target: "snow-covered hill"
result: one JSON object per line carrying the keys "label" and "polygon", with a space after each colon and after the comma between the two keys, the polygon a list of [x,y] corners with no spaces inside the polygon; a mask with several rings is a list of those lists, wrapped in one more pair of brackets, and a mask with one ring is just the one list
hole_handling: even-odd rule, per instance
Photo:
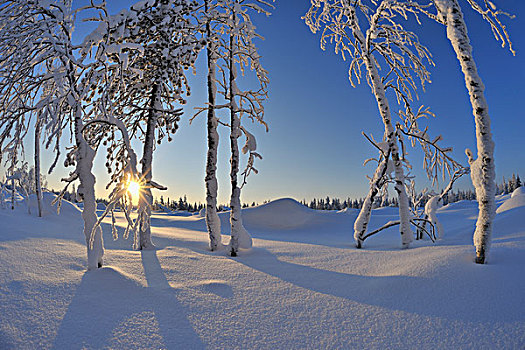
{"label": "snow-covered hill", "polygon": [[[428,240],[416,241],[411,249],[401,251],[399,234],[392,228],[368,239],[363,250],[354,249],[351,227],[357,213],[353,210],[342,212],[322,212],[309,210],[290,198],[243,210],[245,225],[254,237],[254,248],[233,259],[224,251],[208,252],[204,218],[157,213],[153,218],[155,251],[132,252],[130,240],[112,241],[109,227],[104,227],[106,251],[104,268],[90,272],[85,271],[85,249],[79,208],[64,201],[60,216],[52,213],[52,195],[45,195],[45,217],[29,215],[23,202],[14,211],[0,209],[0,349],[205,349],[303,349],[307,348],[356,349],[464,348],[522,349],[525,345],[525,192],[520,188],[514,194],[499,197],[492,248],[488,265],[473,264],[472,236],[477,212],[477,203],[465,201],[448,205],[437,211],[445,230],[445,238],[434,244]],[[373,211],[371,230],[396,217],[396,208],[380,208]],[[228,232],[228,213],[221,213],[224,234]]]}

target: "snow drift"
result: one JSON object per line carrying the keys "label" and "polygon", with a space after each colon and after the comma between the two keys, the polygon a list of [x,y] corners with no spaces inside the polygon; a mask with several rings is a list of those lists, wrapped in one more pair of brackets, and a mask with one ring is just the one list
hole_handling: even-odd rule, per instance
{"label": "snow drift", "polygon": [[[52,202],[58,197],[54,193],[48,192],[42,192],[42,216],[55,216],[60,215],[69,218],[78,216],[79,219],[82,211],[74,204],[66,200],[61,200],[60,210],[58,213],[57,210],[58,203],[52,204]],[[37,203],[36,196],[37,195],[33,194],[29,196],[29,206],[32,213],[37,213],[38,208]]]}
{"label": "snow drift", "polygon": [[[352,224],[356,211],[321,212],[308,209],[292,199],[283,199],[243,210],[255,238],[252,250],[232,259],[225,251],[210,252],[204,218],[178,216],[161,213],[153,214],[153,238],[159,250],[132,252],[130,240],[112,241],[109,225],[103,225],[106,245],[107,265],[103,269],[87,272],[82,222],[78,208],[64,200],[61,215],[52,214],[41,218],[28,214],[23,204],[15,210],[0,210],[0,326],[0,349],[103,349],[159,348],[176,349],[272,348],[278,349],[324,348],[328,349],[401,348],[462,349],[466,348],[521,349],[525,343],[525,268],[523,261],[525,250],[525,207],[517,198],[523,198],[523,191],[501,198],[501,208],[512,207],[496,216],[492,254],[488,265],[475,265],[472,260],[472,234],[478,211],[476,201],[461,201],[441,208],[436,212],[446,232],[444,239],[434,244],[427,239],[415,241],[411,249],[400,251],[398,230],[387,230],[370,238],[364,250],[354,249],[352,242]],[[398,218],[396,208],[379,208],[373,212],[371,226],[375,227]],[[46,208],[53,214],[52,194],[46,194]],[[119,211],[116,222],[122,226],[126,222]],[[220,214],[227,221],[229,212]]]}
{"label": "snow drift", "polygon": [[497,208],[496,213],[498,214],[520,207],[525,207],[525,187],[523,186],[522,186],[513,191],[510,198],[506,200]]}
{"label": "snow drift", "polygon": [[247,226],[258,227],[265,227],[273,229],[290,229],[300,227],[305,225],[309,222],[316,216],[317,212],[306,207],[297,201],[291,198],[281,198],[256,207],[246,208],[242,210],[243,221]]}

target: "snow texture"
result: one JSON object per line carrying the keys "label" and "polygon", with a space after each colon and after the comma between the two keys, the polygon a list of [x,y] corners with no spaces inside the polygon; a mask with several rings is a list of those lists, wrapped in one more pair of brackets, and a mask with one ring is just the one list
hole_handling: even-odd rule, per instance
{"label": "snow texture", "polygon": [[522,186],[513,191],[510,198],[497,208],[496,212],[497,214],[501,214],[507,211],[522,207],[525,207],[525,187]]}
{"label": "snow texture", "polygon": [[[367,250],[357,250],[347,244],[347,224],[357,216],[357,210],[341,212],[321,212],[308,209],[290,198],[243,210],[244,223],[254,236],[254,248],[248,253],[232,260],[224,251],[210,253],[204,217],[183,217],[162,213],[152,213],[152,233],[159,250],[134,252],[127,241],[111,241],[110,221],[103,225],[106,244],[105,267],[87,273],[80,212],[74,205],[64,201],[60,215],[51,214],[50,195],[44,193],[44,217],[30,216],[21,204],[14,210],[0,210],[0,333],[0,349],[136,349],[140,348],[181,349],[269,348],[276,349],[398,349],[415,348],[464,349],[480,348],[499,349],[522,349],[525,343],[525,267],[522,260],[525,253],[525,206],[516,203],[525,201],[525,194],[521,190],[498,199],[499,208],[514,207],[496,215],[490,264],[482,266],[471,263],[471,230],[477,215],[477,202],[465,201],[447,205],[436,212],[448,235],[434,245],[428,240],[415,241],[411,250],[396,250],[398,235],[394,228],[367,240]],[[371,226],[376,227],[398,218],[396,208],[380,208],[373,211]],[[117,214],[118,225],[126,226],[125,219]],[[226,224],[230,213],[219,213]]]}

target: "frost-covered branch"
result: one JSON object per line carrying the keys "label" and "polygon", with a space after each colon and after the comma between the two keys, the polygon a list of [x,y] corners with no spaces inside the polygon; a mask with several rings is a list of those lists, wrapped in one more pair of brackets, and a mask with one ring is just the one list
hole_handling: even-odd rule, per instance
{"label": "frost-covered branch", "polygon": [[[410,227],[409,206],[405,185],[406,177],[402,166],[406,164],[403,151],[400,156],[398,143],[400,139],[393,125],[387,93],[388,89],[392,89],[396,95],[398,104],[408,107],[416,94],[417,80],[424,90],[425,82],[430,82],[430,76],[426,66],[433,65],[430,53],[426,47],[420,43],[416,35],[403,27],[400,20],[406,20],[410,14],[417,16],[417,12],[405,2],[394,0],[372,1],[369,5],[360,0],[350,1],[328,0],[312,0],[310,9],[303,18],[313,33],[321,32],[321,48],[325,50],[327,43],[333,43],[336,54],[341,54],[343,59],[351,58],[348,72],[350,83],[355,87],[355,81],[360,82],[362,73],[366,72],[366,79],[374,94],[385,130],[383,139],[391,153],[395,176],[395,189],[399,197],[401,225],[400,230],[403,246],[407,248],[413,238]],[[367,198],[370,205],[364,206],[354,226],[354,236],[357,246],[361,246],[360,238],[364,235],[370,215],[371,205],[374,198]],[[384,171],[386,164],[379,164],[375,177]],[[375,196],[379,192],[372,187],[368,195]],[[387,71],[386,75],[381,75],[380,71]]]}

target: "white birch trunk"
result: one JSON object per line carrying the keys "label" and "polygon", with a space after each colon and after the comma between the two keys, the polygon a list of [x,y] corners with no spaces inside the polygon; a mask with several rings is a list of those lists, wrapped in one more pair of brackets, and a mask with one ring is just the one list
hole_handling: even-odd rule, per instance
{"label": "white birch trunk", "polygon": [[[161,108],[160,103],[160,86],[156,83],[152,88],[150,105],[150,109],[147,121],[147,127],[144,145],[142,162],[142,175],[144,183],[149,183],[152,179],[152,162],[155,139],[155,131],[157,126],[158,112]],[[151,239],[151,210],[153,203],[153,198],[150,186],[146,186],[145,188],[141,188],[141,194],[139,199],[138,210],[140,216],[139,220],[140,224],[139,235],[139,243],[138,250],[149,249],[153,249],[155,247]]]}
{"label": "white birch trunk", "polygon": [[[406,193],[404,171],[400,157],[394,128],[392,124],[390,111],[385,89],[382,79],[367,47],[365,38],[361,30],[358,25],[358,20],[354,8],[350,6],[349,15],[355,18],[351,21],[353,33],[359,43],[373,91],[385,128],[384,136],[391,154],[394,165],[395,181],[395,189],[398,195],[400,222],[400,233],[402,241],[402,247],[406,249],[413,240],[413,234],[410,227],[410,214],[408,197]],[[365,223],[364,218],[370,217],[370,214],[363,214],[363,218],[362,222]],[[367,210],[372,210],[370,206]]]}
{"label": "white birch trunk", "polygon": [[35,133],[34,160],[35,166],[34,170],[35,182],[36,198],[38,210],[38,216],[42,218],[42,193],[40,171],[40,140],[42,123],[38,118],[37,120],[35,129]]}
{"label": "white birch trunk", "polygon": [[[217,130],[218,121],[215,115],[214,104],[215,106],[216,92],[215,78],[216,70],[215,45],[212,39],[212,32],[210,19],[206,25],[206,35],[208,40],[207,49],[207,54],[208,74],[207,78],[208,98],[207,129],[207,139],[208,145],[205,182],[206,190],[206,224],[210,239],[210,248],[213,252],[221,246],[222,240],[220,222],[217,212],[217,198],[218,184],[216,176],[217,158],[217,153],[219,137]],[[209,0],[205,0],[205,10],[208,14]]]}
{"label": "white birch trunk", "polygon": [[78,103],[75,107],[74,130],[77,149],[76,168],[80,183],[77,190],[83,201],[82,217],[84,221],[84,226],[83,231],[86,239],[88,260],[88,270],[93,270],[102,267],[104,250],[101,227],[96,228],[92,243],[91,239],[92,232],[98,220],[96,213],[96,201],[94,188],[95,182],[95,177],[92,172],[93,162],[95,155],[95,151],[91,148],[82,135],[83,124],[81,116],[81,109]]}
{"label": "white birch trunk", "polygon": [[476,263],[485,263],[490,245],[492,230],[492,222],[495,215],[495,169],[493,152],[494,146],[490,126],[490,118],[488,114],[488,106],[484,94],[484,86],[478,74],[462,12],[457,0],[435,0],[436,5],[442,17],[446,20],[447,36],[452,45],[460,64],[469,94],[476,126],[477,154],[477,160],[470,157],[469,162],[471,166],[471,178],[476,191],[476,195],[478,202],[479,212],[473,239],[476,250]]}
{"label": "white birch trunk", "polygon": [[380,186],[381,179],[386,175],[387,167],[388,169],[389,153],[386,158],[381,161],[375,171],[374,176],[371,181],[369,191],[363,203],[362,207],[356,220],[354,223],[354,237],[356,244],[356,248],[361,248],[363,243],[363,238],[366,233],[369,221],[370,221],[372,207],[375,199],[380,189],[379,184]]}
{"label": "white birch trunk", "polygon": [[[241,135],[240,123],[240,119],[237,112],[237,107],[235,99],[236,88],[235,83],[236,75],[233,56],[234,45],[233,44],[234,40],[233,36],[230,36],[229,59],[229,82],[230,104],[230,134],[231,156],[230,162],[231,166],[230,174],[232,194],[231,192],[230,205],[231,209],[230,214],[231,234],[231,238],[229,246],[231,256],[236,256],[240,247],[246,249],[252,247],[252,241],[251,237],[245,229],[242,222],[241,205],[240,196],[241,190],[238,185],[239,160],[240,156],[238,144],[238,139]],[[233,14],[233,23],[236,23],[235,12]]]}

